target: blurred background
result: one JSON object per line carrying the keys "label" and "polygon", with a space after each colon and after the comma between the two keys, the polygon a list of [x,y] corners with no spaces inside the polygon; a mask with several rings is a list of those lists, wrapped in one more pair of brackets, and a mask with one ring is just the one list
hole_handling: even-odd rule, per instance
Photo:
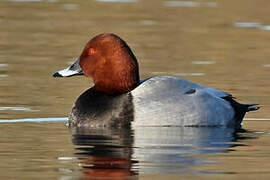
{"label": "blurred background", "polygon": [[141,78],[157,75],[170,75],[177,76],[231,93],[242,102],[249,103],[259,103],[264,107],[254,113],[250,113],[249,117],[267,118],[270,114],[268,110],[270,101],[269,90],[270,50],[270,28],[269,13],[270,3],[266,0],[218,0],[208,1],[204,0],[188,1],[156,0],[88,0],[75,1],[69,0],[0,0],[0,119],[44,117],[60,117],[67,116],[76,98],[85,90],[92,85],[90,79],[79,77],[56,79],[52,77],[52,73],[66,66],[79,56],[86,43],[95,35],[105,32],[115,33],[121,37],[129,44],[139,61]]}
{"label": "blurred background", "polygon": [[[190,149],[183,147],[185,160],[182,171],[186,178],[197,178],[201,174],[208,174],[205,179],[219,177],[218,174],[223,174],[223,178],[231,179],[233,174],[243,179],[269,176],[269,151],[270,147],[269,110],[270,98],[269,94],[270,46],[270,21],[269,16],[270,0],[196,0],[190,1],[172,0],[0,0],[0,120],[32,118],[67,117],[73,103],[80,94],[93,85],[90,79],[83,77],[61,78],[57,79],[52,77],[53,72],[66,67],[78,57],[88,41],[97,34],[108,32],[117,34],[127,42],[139,61],[141,79],[157,75],[170,75],[180,77],[211,87],[224,90],[234,95],[242,103],[260,103],[261,109],[245,116],[250,119],[258,119],[267,121],[244,121],[244,128],[251,130],[249,134],[240,136],[240,142],[236,143],[236,137],[229,132],[230,135],[217,140],[217,144],[224,143],[230,145],[222,146],[225,150],[206,161],[201,161],[197,159],[205,150],[198,152],[204,145],[196,146],[200,136],[192,133],[185,142],[193,142],[187,146],[196,149],[195,158],[189,160]],[[74,154],[76,149],[69,139],[70,135],[63,122],[52,124],[0,124],[0,144],[3,148],[0,152],[1,161],[0,166],[0,173],[3,178],[20,178],[24,177],[33,179],[42,177],[46,179],[78,179],[77,173],[78,165]],[[164,166],[155,165],[151,175],[143,175],[142,179],[179,179],[178,175],[165,175],[169,171],[165,168],[170,162]],[[212,142],[216,132],[211,135],[207,135],[207,150]],[[156,167],[163,169],[164,176],[155,175]],[[145,153],[144,157],[156,151],[151,145]],[[205,162],[213,165],[198,168],[197,165],[205,165]],[[180,157],[178,148],[175,156],[169,160]],[[174,138],[168,135],[169,130],[164,142]],[[138,168],[152,165],[139,163]],[[190,166],[196,167],[198,171],[189,171]],[[171,151],[166,151],[167,155],[171,155]],[[129,165],[135,162],[127,161]],[[194,175],[189,176],[187,172]],[[177,161],[178,165],[182,163]]]}

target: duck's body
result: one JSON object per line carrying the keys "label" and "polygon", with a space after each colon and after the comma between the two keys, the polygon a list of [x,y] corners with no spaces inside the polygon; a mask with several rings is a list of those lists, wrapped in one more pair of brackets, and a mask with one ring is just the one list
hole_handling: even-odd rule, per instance
{"label": "duck's body", "polygon": [[70,126],[81,127],[120,126],[132,125],[133,126],[219,126],[240,128],[242,120],[246,112],[259,109],[255,104],[241,104],[235,101],[230,94],[216,89],[206,87],[180,78],[167,76],[158,76],[150,78],[140,82],[139,78],[138,65],[135,57],[126,43],[117,36],[110,34],[102,34],[89,41],[80,58],[71,66],[68,69],[60,71],[54,74],[55,77],[71,76],[82,73],[94,79],[95,86],[87,90],[78,98],[73,107],[69,117],[69,122]]}
{"label": "duck's body", "polygon": [[157,76],[145,80],[135,89],[128,93],[117,95],[108,95],[97,92],[92,89],[85,91],[77,100],[74,105],[70,114],[69,120],[71,126],[86,127],[123,126],[131,125],[136,126],[212,126],[241,127],[242,120],[246,112],[253,110],[253,105],[248,105],[240,104],[233,100],[232,96],[225,92],[215,89],[210,88],[179,78],[167,76]]}
{"label": "duck's body", "polygon": [[230,95],[225,92],[203,86],[180,78],[164,76],[158,76],[149,79],[143,83],[131,92],[133,99],[135,118],[134,125],[163,126],[230,126],[235,124],[234,117],[235,113],[233,108],[228,101],[224,100],[223,97],[227,97]]}

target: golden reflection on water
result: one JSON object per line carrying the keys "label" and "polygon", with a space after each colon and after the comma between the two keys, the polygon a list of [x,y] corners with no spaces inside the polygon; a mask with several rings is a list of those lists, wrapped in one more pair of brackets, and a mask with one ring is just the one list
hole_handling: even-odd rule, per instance
{"label": "golden reflection on water", "polygon": [[[87,41],[95,35],[104,32],[112,32],[117,34],[127,41],[135,53],[140,63],[140,72],[142,78],[155,75],[170,75],[179,76],[206,85],[227,91],[238,97],[240,101],[245,102],[259,103],[264,107],[255,113],[251,113],[248,117],[256,117],[265,118],[269,117],[267,110],[269,106],[268,85],[269,43],[270,31],[249,28],[238,28],[233,25],[237,22],[256,22],[267,25],[267,20],[265,14],[268,10],[265,6],[255,8],[254,1],[214,1],[217,7],[209,7],[202,5],[197,7],[173,6],[163,5],[168,1],[143,1],[123,3],[92,1],[51,1],[29,2],[11,2],[7,0],[1,2],[0,17],[1,32],[0,53],[0,83],[1,90],[0,94],[2,107],[21,107],[30,108],[32,111],[1,110],[0,119],[39,117],[62,117],[67,115],[75,99],[87,88],[91,85],[91,81],[85,78],[79,77],[64,79],[55,79],[50,76],[54,71],[63,67],[78,56]],[[202,61],[214,63],[193,63]],[[261,1],[268,5],[268,1]]]}
{"label": "golden reflection on water", "polygon": [[[89,79],[80,77],[61,79],[53,79],[52,73],[64,67],[79,55],[87,41],[97,34],[104,32],[113,32],[122,37],[132,48],[139,61],[141,78],[157,75],[174,75],[231,93],[242,102],[259,104],[263,107],[258,111],[250,113],[247,117],[262,118],[269,118],[269,106],[270,102],[269,89],[269,67],[270,50],[269,12],[270,0],[240,0],[186,1],[186,4],[181,1],[160,0],[120,1],[113,2],[94,0],[60,0],[36,0],[36,2],[15,0],[1,0],[0,5],[0,119],[63,117],[67,116],[75,99],[92,84]],[[261,148],[269,149],[269,136],[264,136],[251,142],[250,146],[237,147],[236,151],[222,155],[214,156],[218,161],[225,162],[220,168],[222,170],[227,169],[229,173],[235,168],[241,169],[245,167],[246,157],[250,154],[253,162],[257,157],[252,157],[251,151]],[[260,163],[265,165],[259,172],[267,172],[269,159],[264,159],[260,157],[258,162],[253,163],[240,173],[241,177],[248,178],[244,173],[253,172],[254,178],[258,172],[252,171],[253,167],[261,167]],[[244,122],[244,128],[262,130],[270,123],[266,122],[250,122]],[[147,175],[143,175],[139,178],[148,179]],[[182,175],[188,178],[195,175]],[[266,142],[265,146],[256,144]],[[55,128],[52,128],[51,133],[55,133]],[[246,155],[241,160],[241,153]],[[230,174],[222,177],[231,178]],[[207,174],[199,178],[209,177]],[[164,178],[173,177],[164,175]],[[249,150],[245,153],[245,147]],[[150,179],[155,176],[151,175]]]}

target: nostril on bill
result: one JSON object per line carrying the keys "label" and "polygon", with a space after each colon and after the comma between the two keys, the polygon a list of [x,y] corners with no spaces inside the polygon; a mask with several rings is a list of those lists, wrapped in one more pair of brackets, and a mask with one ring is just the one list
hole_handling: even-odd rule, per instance
{"label": "nostril on bill", "polygon": [[62,75],[57,72],[56,71],[53,75],[53,77],[64,77]]}

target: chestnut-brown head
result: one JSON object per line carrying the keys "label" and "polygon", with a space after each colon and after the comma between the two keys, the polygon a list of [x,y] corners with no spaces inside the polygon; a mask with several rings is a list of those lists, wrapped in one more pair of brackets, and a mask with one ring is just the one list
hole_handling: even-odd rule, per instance
{"label": "chestnut-brown head", "polygon": [[[135,88],[140,83],[139,76],[139,71],[138,64],[136,58],[127,44],[121,38],[116,35],[108,33],[98,35],[89,41],[86,45],[82,53],[75,63],[70,68],[73,66],[77,66],[81,68],[79,75],[83,73],[83,75],[90,77],[94,81],[94,85],[93,89],[107,94],[119,94],[128,92]],[[62,75],[65,73],[63,69],[54,74],[55,77],[66,76],[72,76],[76,74],[68,75]]]}

